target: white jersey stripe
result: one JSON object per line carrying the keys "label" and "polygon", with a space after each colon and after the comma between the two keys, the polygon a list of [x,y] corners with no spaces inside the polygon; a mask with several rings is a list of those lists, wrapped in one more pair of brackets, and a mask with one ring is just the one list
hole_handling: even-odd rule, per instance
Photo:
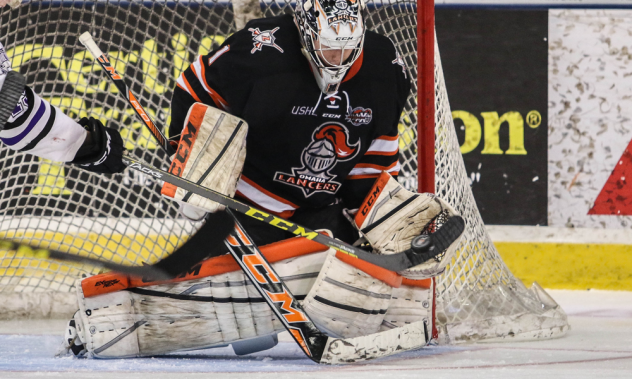
{"label": "white jersey stripe", "polygon": [[295,211],[297,208],[277,200],[254,187],[246,182],[242,179],[240,179],[237,185],[237,191],[252,202],[257,205],[268,210],[279,213],[286,211]]}
{"label": "white jersey stripe", "polygon": [[360,168],[353,168],[349,174],[349,176],[366,175],[379,174],[383,171],[387,171],[389,173],[399,172],[401,170],[401,166],[399,162],[395,165],[395,166],[387,170],[380,170],[382,169],[364,167]]}
{"label": "white jersey stripe", "polygon": [[228,45],[218,51],[211,57],[209,58],[208,62],[208,66],[209,66],[222,55],[228,51],[230,50],[230,46]]}
{"label": "white jersey stripe", "polygon": [[377,153],[385,153],[394,154],[398,151],[399,143],[397,139],[393,140],[376,139],[372,141],[372,142],[366,154]]}
{"label": "white jersey stripe", "polygon": [[213,92],[206,86],[205,82],[205,78],[203,77],[201,63],[202,65],[202,56],[199,56],[192,64],[193,68],[193,71],[197,78],[199,82],[207,93],[211,94]]}

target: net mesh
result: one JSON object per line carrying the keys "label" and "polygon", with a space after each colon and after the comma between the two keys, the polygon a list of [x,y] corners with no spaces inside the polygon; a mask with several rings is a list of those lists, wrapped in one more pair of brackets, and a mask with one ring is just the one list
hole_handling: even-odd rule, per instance
{"label": "net mesh", "polygon": [[[14,68],[22,73],[34,91],[74,118],[90,116],[120,130],[127,150],[157,167],[167,170],[167,158],[110,83],[77,39],[80,34],[89,31],[151,115],[165,126],[169,124],[169,105],[175,80],[197,55],[206,53],[219,46],[241,24],[235,12],[246,7],[218,1],[67,1],[63,2],[25,1],[19,9],[2,11],[0,33]],[[0,152],[0,238],[8,238],[126,264],[153,263],[176,248],[199,226],[179,219],[174,205],[158,196],[161,183],[133,171],[109,177],[88,173],[75,168],[16,153],[2,145]],[[457,256],[437,282],[437,315],[443,337],[452,342],[532,332],[534,338],[564,333],[566,326],[565,315],[545,293],[537,288],[528,290],[507,269],[486,232],[470,189],[451,115],[438,52],[435,66],[436,108],[436,191],[465,217],[467,228]],[[416,3],[407,1],[368,1],[368,27],[391,38],[395,42],[414,86],[400,121],[400,182],[409,189],[417,189],[416,84],[417,72]],[[0,294],[31,294],[30,301],[51,293],[70,295],[75,278],[98,273],[93,267],[23,257],[13,252],[0,250]],[[260,6],[265,17],[292,12],[290,2],[267,1]]]}

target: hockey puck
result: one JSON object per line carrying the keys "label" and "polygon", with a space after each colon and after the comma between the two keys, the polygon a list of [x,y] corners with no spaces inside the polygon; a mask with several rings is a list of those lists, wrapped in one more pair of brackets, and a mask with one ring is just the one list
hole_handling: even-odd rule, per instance
{"label": "hockey puck", "polygon": [[414,253],[419,254],[427,252],[433,245],[431,240],[430,235],[419,235],[412,240],[411,244],[411,248]]}

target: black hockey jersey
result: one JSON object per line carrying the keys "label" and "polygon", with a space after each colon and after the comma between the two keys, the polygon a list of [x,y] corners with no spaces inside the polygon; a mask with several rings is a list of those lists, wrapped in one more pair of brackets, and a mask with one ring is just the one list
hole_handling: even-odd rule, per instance
{"label": "black hockey jersey", "polygon": [[215,106],[244,119],[250,125],[247,140],[247,154],[242,175],[237,188],[237,195],[268,211],[288,217],[299,207],[320,207],[342,200],[348,208],[358,207],[382,169],[396,176],[399,170],[398,151],[398,122],[410,89],[410,84],[404,64],[391,41],[386,37],[367,31],[362,54],[348,71],[336,94],[326,95],[319,90],[306,58],[302,53],[299,33],[290,14],[278,17],[254,20],[225,41],[221,47],[205,56],[200,56],[178,79],[172,102],[171,135],[179,135],[188,110],[195,101]]}

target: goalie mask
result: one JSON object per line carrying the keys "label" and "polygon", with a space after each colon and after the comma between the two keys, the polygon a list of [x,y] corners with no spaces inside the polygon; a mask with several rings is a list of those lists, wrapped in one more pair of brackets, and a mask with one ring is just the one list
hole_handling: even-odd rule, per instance
{"label": "goalie mask", "polygon": [[363,46],[365,27],[361,10],[364,0],[298,0],[295,13],[295,20],[301,37],[302,51],[309,61],[318,85],[322,92],[328,94],[335,93],[348,70],[360,55]]}

